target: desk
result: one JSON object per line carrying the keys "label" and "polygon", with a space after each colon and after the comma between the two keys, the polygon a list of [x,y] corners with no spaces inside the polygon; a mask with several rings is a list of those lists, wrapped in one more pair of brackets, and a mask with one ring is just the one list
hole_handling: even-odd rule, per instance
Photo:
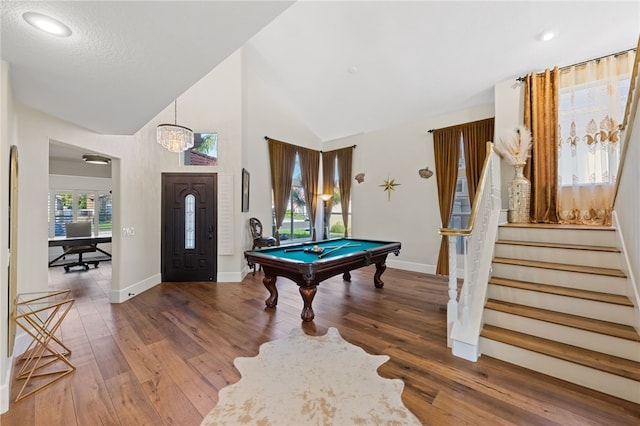
{"label": "desk", "polygon": [[[294,281],[298,286],[304,305],[301,316],[304,321],[310,321],[314,319],[314,313],[311,305],[319,283],[342,272],[344,281],[351,281],[350,271],[371,264],[376,264],[376,271],[374,277],[374,284],[376,288],[382,288],[384,284],[380,277],[386,268],[385,261],[389,253],[399,254],[401,246],[400,242],[390,242],[345,238],[339,238],[308,243],[256,249],[244,252],[250,268],[257,263],[261,265],[265,276],[262,282],[271,295],[264,301],[267,307],[277,306],[278,293],[275,283],[278,276],[286,277]],[[304,251],[316,246],[324,251],[320,254]]]}
{"label": "desk", "polygon": [[[100,261],[109,261],[112,257],[110,253],[97,247],[98,244],[105,243],[111,243],[113,237],[109,236],[99,236],[62,238],[53,238],[48,240],[49,247],[57,247],[68,246],[66,247],[94,245],[96,249],[95,250],[107,256],[94,259],[84,260],[84,262],[93,264],[95,268]],[[48,267],[57,266],[64,266],[67,271],[68,267],[67,263],[76,263],[72,262],[55,263],[67,255],[74,255],[68,253],[72,250],[70,248],[48,263]]]}

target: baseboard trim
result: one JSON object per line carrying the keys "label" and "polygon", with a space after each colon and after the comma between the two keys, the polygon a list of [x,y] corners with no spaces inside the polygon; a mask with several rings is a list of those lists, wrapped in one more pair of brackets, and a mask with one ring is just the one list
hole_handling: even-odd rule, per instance
{"label": "baseboard trim", "polygon": [[431,274],[435,274],[436,269],[435,265],[430,265],[411,262],[402,261],[391,259],[387,257],[386,265],[392,268],[422,273]]}
{"label": "baseboard trim", "polygon": [[242,271],[236,272],[217,272],[217,282],[230,282],[232,283],[241,282],[246,275],[248,271],[246,267],[241,270]]}
{"label": "baseboard trim", "polygon": [[120,290],[116,290],[112,289],[110,293],[110,303],[121,303],[126,301],[137,295],[155,286],[161,282],[161,274],[156,274],[132,285]]}
{"label": "baseboard trim", "polygon": [[4,374],[4,378],[5,382],[0,385],[0,414],[7,412],[9,408],[10,384],[12,375],[13,355],[7,359],[7,370]]}

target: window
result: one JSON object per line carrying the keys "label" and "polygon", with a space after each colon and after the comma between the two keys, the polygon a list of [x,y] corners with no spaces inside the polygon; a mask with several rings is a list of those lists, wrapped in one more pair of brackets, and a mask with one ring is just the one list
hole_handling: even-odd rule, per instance
{"label": "window", "polygon": [[[467,229],[471,210],[466,174],[466,167],[464,153],[463,139],[461,134],[460,141],[460,151],[458,165],[458,173],[452,214],[450,219],[449,228],[456,229]],[[456,242],[456,250],[459,255],[464,254],[463,237],[459,236]]]}
{"label": "window", "polygon": [[310,239],[311,235],[309,219],[307,212],[307,208],[304,191],[302,187],[300,163],[298,155],[296,154],[293,178],[289,203],[289,207],[286,212],[282,225],[278,231],[281,241],[290,240],[295,240]]}
{"label": "window", "polygon": [[[334,189],[332,201],[332,210],[328,220],[329,234],[329,238],[344,237],[344,225],[342,215],[342,205],[340,196],[340,192],[338,174],[337,157],[336,159],[335,171],[334,176],[335,176]],[[351,235],[351,212],[349,212],[348,234]]]}
{"label": "window", "polygon": [[194,147],[188,150],[184,154],[184,165],[199,166],[216,166],[218,158],[218,133],[194,133]]}
{"label": "window", "polygon": [[57,191],[48,194],[48,210],[49,214],[48,227],[48,231],[49,237],[61,237],[65,235],[65,224],[75,222],[90,222],[92,225],[92,234],[97,235],[110,235],[112,231],[112,211],[111,194],[107,192],[96,191],[94,192],[72,191]]}
{"label": "window", "polygon": [[614,101],[617,105],[615,116],[611,116],[610,102],[608,98],[607,82],[601,80],[574,86],[561,88],[559,95],[559,133],[560,137],[559,152],[560,185],[572,185],[609,183],[617,171],[620,144],[610,139],[616,131],[626,104],[630,83],[630,77],[618,81],[616,85],[618,97]]}

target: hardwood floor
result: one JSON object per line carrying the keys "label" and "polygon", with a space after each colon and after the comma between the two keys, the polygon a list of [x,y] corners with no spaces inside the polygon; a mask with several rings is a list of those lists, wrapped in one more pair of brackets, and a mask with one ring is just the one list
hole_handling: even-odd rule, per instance
{"label": "hardwood floor", "polygon": [[218,390],[238,380],[240,376],[231,361],[238,356],[256,356],[260,344],[286,336],[293,328],[302,327],[307,334],[322,335],[331,327],[336,327],[344,339],[374,354],[388,354],[392,359],[378,368],[381,376],[404,379],[403,403],[426,425],[635,425],[640,423],[640,406],[487,357],[473,363],[454,357],[446,346],[446,281],[438,277],[388,268],[383,277],[384,289],[375,289],[373,285],[374,266],[354,271],[351,283],[344,283],[339,275],[321,284],[313,304],[316,317],[312,323],[301,323],[302,300],[294,283],[278,278],[279,301],[277,309],[266,309],[263,302],[269,294],[262,284],[262,274],[248,275],[242,283],[170,283],[162,284],[122,304],[109,304],[110,263],[103,263],[98,269],[64,274],[62,268],[50,268],[50,286],[54,289],[71,288],[76,301],[61,327],[62,341],[73,350],[71,360],[77,368],[74,373],[18,402],[13,402],[19,388],[13,381],[11,409],[0,417],[2,426],[61,425],[198,425],[216,403]]}

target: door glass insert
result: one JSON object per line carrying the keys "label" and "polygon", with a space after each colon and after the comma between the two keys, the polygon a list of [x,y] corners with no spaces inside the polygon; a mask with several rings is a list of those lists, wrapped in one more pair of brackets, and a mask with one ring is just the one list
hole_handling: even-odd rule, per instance
{"label": "door glass insert", "polygon": [[195,196],[192,194],[188,194],[185,198],[185,221],[184,219],[185,227],[185,249],[195,249]]}

